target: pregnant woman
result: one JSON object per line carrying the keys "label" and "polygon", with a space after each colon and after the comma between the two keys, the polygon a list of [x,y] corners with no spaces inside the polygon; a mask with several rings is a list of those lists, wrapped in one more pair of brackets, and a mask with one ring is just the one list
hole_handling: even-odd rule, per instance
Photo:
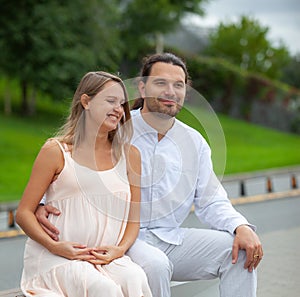
{"label": "pregnant woman", "polygon": [[[54,138],[48,140],[41,149],[34,163],[31,175],[17,210],[17,222],[28,236],[24,254],[24,267],[21,283],[21,288],[25,296],[112,297],[152,297],[144,271],[124,254],[134,242],[139,232],[140,172],[140,155],[137,149],[130,145],[132,130],[127,94],[123,83],[120,78],[105,72],[89,72],[82,79],[74,95],[68,119]],[[33,214],[46,191],[46,203],[61,210],[61,216],[49,216],[50,221],[60,230],[60,237],[58,241],[53,240],[43,229]]]}

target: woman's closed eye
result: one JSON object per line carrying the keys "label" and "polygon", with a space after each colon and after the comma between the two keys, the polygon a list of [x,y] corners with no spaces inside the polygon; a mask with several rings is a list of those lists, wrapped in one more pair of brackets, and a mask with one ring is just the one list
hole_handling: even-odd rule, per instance
{"label": "woman's closed eye", "polygon": [[107,101],[107,102],[114,106],[122,106],[122,108],[125,103],[125,100],[121,100],[110,98],[109,98],[105,100]]}

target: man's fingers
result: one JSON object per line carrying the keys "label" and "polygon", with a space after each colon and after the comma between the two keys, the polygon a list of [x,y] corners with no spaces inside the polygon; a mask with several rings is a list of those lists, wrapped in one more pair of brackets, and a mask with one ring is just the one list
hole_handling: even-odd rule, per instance
{"label": "man's fingers", "polygon": [[261,260],[260,258],[257,258],[254,264],[253,268],[256,269],[259,264]]}
{"label": "man's fingers", "polygon": [[47,228],[43,225],[41,223],[41,226],[44,230],[53,240],[58,241],[59,239],[58,235],[55,233],[54,233]]}
{"label": "man's fingers", "polygon": [[239,247],[235,244],[233,244],[232,251],[232,264],[233,264],[237,263],[238,257]]}
{"label": "man's fingers", "polygon": [[52,224],[51,224],[47,218],[42,218],[44,219],[39,220],[40,224],[43,225],[44,230],[45,228],[49,230],[47,233],[49,234],[49,232],[57,236],[59,234],[59,230]]}
{"label": "man's fingers", "polygon": [[47,204],[46,206],[45,204],[45,210],[49,213],[53,214],[54,215],[60,215],[60,211],[58,209],[51,205]]}
{"label": "man's fingers", "polygon": [[56,208],[50,205],[45,205],[47,206],[39,206],[36,211],[35,214],[39,223],[41,224],[43,228],[46,232],[48,234],[53,238],[56,238],[59,233],[59,230],[53,225],[49,222],[48,217],[50,213],[53,213],[55,215],[59,215],[60,213]]}
{"label": "man's fingers", "polygon": [[249,272],[252,272],[254,265],[254,261],[256,261],[253,256],[253,252],[248,250],[246,250],[246,260],[244,266],[245,269],[248,269]]}

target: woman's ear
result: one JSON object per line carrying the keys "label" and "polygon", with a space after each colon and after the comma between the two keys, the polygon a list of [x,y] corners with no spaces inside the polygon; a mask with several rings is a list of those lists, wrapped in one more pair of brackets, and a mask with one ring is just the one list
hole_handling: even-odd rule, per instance
{"label": "woman's ear", "polygon": [[86,94],[82,94],[84,95],[81,95],[81,103],[84,109],[88,110],[89,108],[90,97]]}

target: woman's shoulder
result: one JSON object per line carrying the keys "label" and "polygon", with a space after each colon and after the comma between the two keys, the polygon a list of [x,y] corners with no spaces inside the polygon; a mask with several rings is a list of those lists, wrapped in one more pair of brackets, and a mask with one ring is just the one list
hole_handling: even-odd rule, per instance
{"label": "woman's shoulder", "polygon": [[42,148],[60,151],[67,152],[73,151],[72,150],[72,145],[70,145],[56,138],[51,138],[47,139]]}
{"label": "woman's shoulder", "polygon": [[35,161],[37,165],[38,164],[42,164],[43,167],[46,168],[55,170],[55,172],[59,172],[64,165],[64,157],[59,145],[56,141],[52,139],[48,139],[43,145],[40,150],[38,155]]}
{"label": "woman's shoulder", "polygon": [[124,149],[125,155],[127,158],[140,158],[140,153],[139,149],[135,146],[131,144],[127,143],[124,145]]}
{"label": "woman's shoulder", "polygon": [[57,139],[53,138],[48,138],[41,148],[40,153],[49,157],[47,158],[53,158],[60,157],[62,156],[63,146]]}
{"label": "woman's shoulder", "polygon": [[140,152],[135,146],[130,144],[126,144],[124,147],[124,150],[127,167],[127,171],[140,172],[141,170],[141,159]]}

